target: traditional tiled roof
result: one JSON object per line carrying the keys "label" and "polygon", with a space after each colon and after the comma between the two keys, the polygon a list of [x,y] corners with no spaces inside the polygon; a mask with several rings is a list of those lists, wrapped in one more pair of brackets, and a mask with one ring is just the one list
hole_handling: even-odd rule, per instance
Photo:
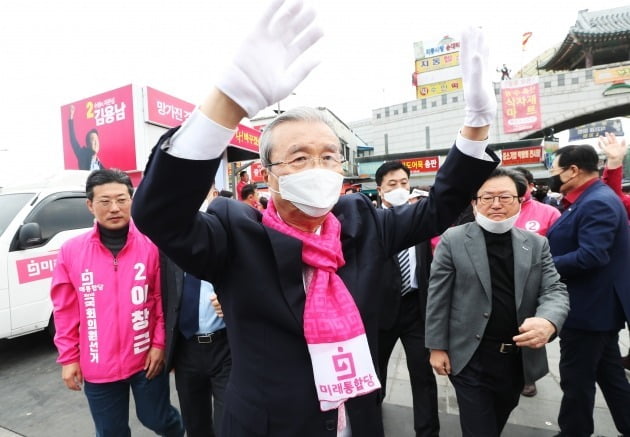
{"label": "traditional tiled roof", "polygon": [[593,65],[598,65],[629,60],[630,40],[630,5],[617,8],[590,12],[586,10],[579,11],[575,25],[570,28],[568,33],[554,55],[540,68],[547,70],[571,70],[585,67],[585,50],[592,50],[593,56]]}

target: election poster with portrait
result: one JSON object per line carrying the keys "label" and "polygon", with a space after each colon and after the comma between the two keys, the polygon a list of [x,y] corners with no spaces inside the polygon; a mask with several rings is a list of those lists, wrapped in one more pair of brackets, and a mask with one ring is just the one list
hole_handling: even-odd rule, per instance
{"label": "election poster with portrait", "polygon": [[61,106],[64,169],[93,170],[103,168],[117,168],[124,171],[136,170],[136,150],[134,124],[133,92],[132,85],[122,87]]}

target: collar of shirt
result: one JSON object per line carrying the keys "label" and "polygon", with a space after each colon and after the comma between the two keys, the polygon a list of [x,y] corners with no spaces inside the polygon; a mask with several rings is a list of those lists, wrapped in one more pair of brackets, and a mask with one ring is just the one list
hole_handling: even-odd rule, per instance
{"label": "collar of shirt", "polygon": [[571,191],[563,197],[562,202],[565,208],[573,204],[586,190],[598,180],[598,178],[593,178],[575,189]]}

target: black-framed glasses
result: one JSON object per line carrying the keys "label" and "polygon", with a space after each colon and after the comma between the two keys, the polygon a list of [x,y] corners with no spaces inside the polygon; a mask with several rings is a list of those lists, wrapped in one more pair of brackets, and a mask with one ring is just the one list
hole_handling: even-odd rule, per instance
{"label": "black-framed glasses", "polygon": [[119,207],[123,207],[128,204],[131,200],[131,198],[118,198],[120,199],[116,199],[112,200],[108,199],[99,200],[95,201],[98,205],[104,208],[110,208],[113,203],[115,203]]}
{"label": "black-framed glasses", "polygon": [[340,154],[331,153],[318,157],[307,155],[303,156],[299,156],[289,161],[280,161],[268,164],[268,167],[279,165],[285,165],[295,170],[299,170],[307,167],[308,166],[313,168],[315,161],[319,161],[321,166],[328,169],[336,169],[347,160]]}
{"label": "black-framed glasses", "polygon": [[495,199],[499,199],[499,203],[502,205],[509,205],[513,204],[515,199],[518,199],[519,196],[511,195],[507,194],[497,195],[498,196],[486,195],[478,196],[477,199],[478,203],[485,205],[492,205]]}

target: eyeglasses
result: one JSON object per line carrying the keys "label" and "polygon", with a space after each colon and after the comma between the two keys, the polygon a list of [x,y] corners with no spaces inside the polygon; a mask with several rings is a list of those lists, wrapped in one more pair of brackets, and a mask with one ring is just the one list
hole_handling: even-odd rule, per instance
{"label": "eyeglasses", "polygon": [[560,167],[556,168],[552,168],[548,171],[551,176],[555,176],[563,173],[564,172],[569,168],[567,167]]}
{"label": "eyeglasses", "polygon": [[131,198],[119,198],[121,199],[109,200],[99,200],[95,202],[100,206],[104,208],[110,208],[113,203],[115,203],[118,207],[122,207],[128,204],[131,200]]}
{"label": "eyeglasses", "polygon": [[510,194],[503,194],[498,196],[486,195],[480,196],[476,198],[478,202],[483,205],[491,205],[495,202],[493,201],[498,198],[501,205],[510,205],[514,203],[514,200],[520,196],[508,195]]}
{"label": "eyeglasses", "polygon": [[299,156],[289,161],[279,161],[274,163],[270,163],[268,167],[279,165],[286,165],[295,170],[299,170],[307,167],[308,166],[313,168],[315,161],[319,161],[321,166],[328,169],[336,169],[347,160],[340,154],[330,153],[320,157],[316,157],[308,155],[303,156]]}

